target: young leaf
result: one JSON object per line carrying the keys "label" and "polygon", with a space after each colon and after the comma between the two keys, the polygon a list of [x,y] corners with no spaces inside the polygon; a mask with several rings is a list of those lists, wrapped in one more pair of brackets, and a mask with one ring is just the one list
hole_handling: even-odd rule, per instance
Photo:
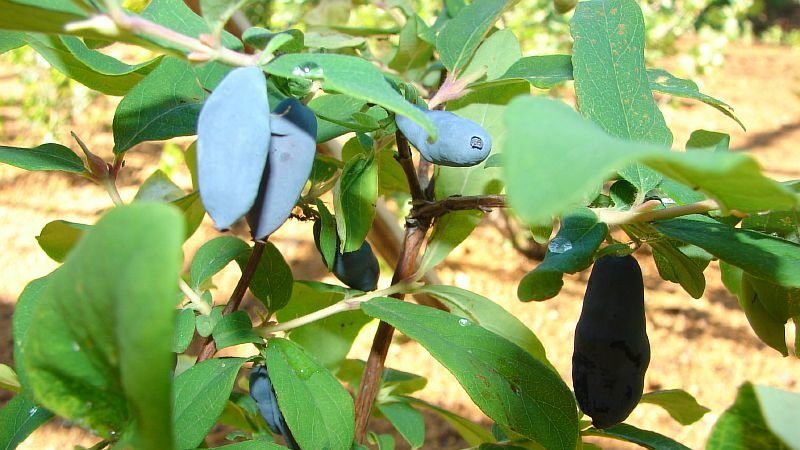
{"label": "young leaf", "polygon": [[211,30],[211,34],[215,36],[219,36],[225,25],[235,13],[237,11],[243,8],[254,0],[200,0],[200,7],[204,18],[208,24]]}
{"label": "young leaf", "polygon": [[740,153],[704,152],[670,152],[658,145],[633,142],[612,137],[594,124],[582,118],[564,103],[543,98],[525,97],[513,101],[506,110],[507,135],[502,144],[508,196],[512,208],[525,222],[542,223],[585,201],[586,196],[617,171],[635,161],[644,163],[677,181],[697,188],[719,201],[724,208],[753,212],[769,209],[784,210],[792,209],[797,203],[797,197],[789,188],[762,175],[758,165],[752,158]]}
{"label": "young leaf", "polygon": [[60,220],[47,223],[36,239],[39,245],[42,249],[49,257],[58,262],[63,262],[67,255],[83,235],[85,231],[92,227],[89,225]]}
{"label": "young leaf", "polygon": [[33,401],[28,393],[21,393],[12,398],[0,411],[0,448],[7,450],[13,450],[34,431],[53,417],[52,413],[43,408],[38,407]]}
{"label": "young leaf", "polygon": [[142,448],[173,449],[170,419],[170,375],[173,369],[172,352],[175,306],[178,297],[177,278],[180,272],[183,235],[183,219],[174,208],[159,203],[140,203],[113,209],[86,233],[70,254],[63,266],[50,276],[31,318],[36,325],[26,332],[22,362],[28,384],[37,402],[61,416],[84,424],[108,439],[114,432],[129,431],[132,445]]}
{"label": "young leaf", "polygon": [[417,14],[409,18],[398,35],[399,43],[389,63],[390,68],[399,72],[403,73],[409,70],[423,66],[430,60],[433,53],[433,46],[423,40],[419,36],[418,29],[428,28],[426,24]]}
{"label": "young leaf", "polygon": [[301,448],[340,450],[350,450],[354,435],[354,409],[352,397],[333,376],[312,356],[296,343],[280,338],[272,338],[266,351],[266,361],[282,413],[294,437]]}
{"label": "young leaf", "polygon": [[482,0],[471,4],[461,9],[455,17],[447,23],[437,36],[436,45],[441,61],[447,69],[457,74],[467,65],[486,34],[490,31],[493,25],[504,11],[517,2],[513,0]]}
{"label": "young leaf", "polygon": [[436,138],[437,130],[423,112],[405,100],[386,80],[381,72],[365,59],[346,55],[314,53],[282,55],[262,68],[267,72],[280,77],[302,80],[321,79],[323,89],[334,91],[381,106],[390,111],[408,117],[421,125],[432,138]]}
{"label": "young leaf", "polygon": [[796,431],[800,398],[797,394],[766,387],[745,383],[740,387],[734,404],[722,414],[713,427],[706,446],[706,450],[719,450],[732,448],[753,449],[780,449],[799,448]]}
{"label": "young leaf", "polygon": [[246,311],[236,311],[225,316],[215,325],[212,333],[217,349],[248,343],[263,343],[263,339],[258,336],[253,330],[253,325]]}
{"label": "young leaf", "polygon": [[0,146],[0,162],[14,166],[25,170],[36,171],[62,171],[82,174],[83,173],[88,173],[80,157],[74,153],[71,149],[62,145],[53,143],[46,143],[31,149],[4,146]]}
{"label": "young leaf", "polygon": [[[578,4],[571,22],[571,30],[575,43],[573,49],[573,66],[575,82],[575,91],[582,114],[598,124],[611,135],[629,140],[672,146],[672,136],[654,99],[648,83],[644,57],[645,27],[640,6],[633,0],[597,0]],[[662,177],[648,168],[637,164],[620,170],[620,174],[644,193],[655,187]]]}
{"label": "young leaf", "polygon": [[[292,296],[293,283],[294,279],[291,270],[279,250],[271,243],[267,242],[264,252],[249,286],[252,294],[263,303],[270,312],[275,312],[286,306]],[[250,252],[239,254],[236,260],[242,271],[246,266]]]}
{"label": "young leaf", "polygon": [[190,284],[193,288],[197,289],[211,278],[215,274],[222,270],[227,264],[241,256],[251,248],[241,239],[231,236],[220,236],[209,241],[202,245],[195,254],[190,267]]}
{"label": "young leaf", "polygon": [[158,67],[126,94],[117,107],[113,120],[114,152],[121,153],[142,142],[152,140],[163,140],[178,136],[186,136],[196,134],[197,121],[206,93],[199,85],[196,72],[189,62],[167,56]]}
{"label": "young leaf", "polygon": [[416,291],[430,295],[441,301],[449,308],[451,313],[461,317],[465,317],[484,328],[511,341],[549,367],[553,367],[547,358],[545,349],[538,337],[516,317],[491,300],[473,292],[453,286],[442,286],[429,285],[421,288]]}
{"label": "young leaf", "polygon": [[671,417],[682,425],[690,425],[700,420],[700,419],[711,410],[699,404],[695,398],[685,391],[677,389],[672,390],[664,390],[645,393],[640,400],[640,404],[645,403],[653,404],[659,406],[665,410]]}
{"label": "young leaf", "polygon": [[201,443],[212,428],[221,414],[230,395],[237,373],[246,360],[245,358],[214,358],[199,363],[182,373],[176,378],[173,393],[173,412],[172,421],[175,432],[177,449],[193,449]]}
{"label": "young leaf", "polygon": [[601,430],[592,428],[583,432],[584,435],[610,438],[634,443],[646,448],[653,450],[692,450],[680,443],[658,433],[647,430],[643,430],[624,423],[612,427]]}
{"label": "young leaf", "polygon": [[387,298],[377,298],[363,304],[362,309],[366,314],[387,322],[422,345],[453,374],[479,408],[495,421],[551,449],[573,450],[578,439],[578,418],[572,393],[556,373],[516,345],[467,319],[430,308]]}
{"label": "young leaf", "polygon": [[378,410],[382,413],[403,438],[406,440],[413,450],[421,447],[425,439],[425,423],[422,414],[407,403],[403,402],[395,402],[391,403],[377,404]]}
{"label": "young leaf", "polygon": [[486,38],[477,50],[469,63],[465,68],[462,76],[466,76],[484,71],[486,80],[492,80],[497,78],[504,74],[510,67],[522,57],[522,53],[519,41],[510,29],[503,29],[493,33]]}
{"label": "young leaf", "polygon": [[730,135],[727,134],[704,130],[694,130],[686,144],[686,149],[711,149],[714,151],[728,151],[730,146]]}
{"label": "young leaf", "polygon": [[608,228],[606,224],[598,221],[597,216],[590,210],[582,207],[563,217],[558,234],[550,241],[544,260],[521,280],[517,293],[519,298],[524,301],[549,299],[557,295],[563,285],[562,277],[564,273],[575,273],[585,269],[591,265],[593,256],[608,234]]}
{"label": "young leaf", "polygon": [[729,226],[700,215],[691,215],[681,218],[655,222],[652,225],[660,232],[671,238],[698,246],[724,261],[742,269],[755,277],[788,287],[800,288],[800,246],[796,243],[753,231],[740,229]]}
{"label": "young leaf", "polygon": [[185,352],[191,343],[195,332],[195,314],[193,310],[188,308],[179,310],[176,319],[176,324],[173,345],[173,352],[177,353],[181,353]]}
{"label": "young leaf", "polygon": [[351,252],[359,249],[364,241],[374,219],[378,192],[378,169],[373,156],[360,154],[350,160],[346,163],[341,176],[334,190],[334,203],[336,214],[337,230],[342,243],[342,252]]}
{"label": "young leaf", "polygon": [[[359,331],[370,319],[360,311],[348,311],[325,318],[292,330],[289,335],[290,339],[306,348],[323,366],[331,370],[336,369],[345,359]],[[346,291],[344,288],[313,282],[295,282],[292,294],[292,299],[285,308],[277,313],[278,322],[283,322],[306,315],[342,300]],[[324,339],[319,338],[324,335]]]}
{"label": "young leaf", "polygon": [[149,201],[172,202],[177,200],[185,196],[183,190],[172,181],[166,173],[159,169],[151,174],[141,185],[133,201]]}

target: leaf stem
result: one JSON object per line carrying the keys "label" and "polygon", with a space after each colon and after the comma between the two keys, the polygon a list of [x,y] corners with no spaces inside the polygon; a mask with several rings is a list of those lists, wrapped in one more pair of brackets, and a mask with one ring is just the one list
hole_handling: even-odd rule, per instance
{"label": "leaf stem", "polygon": [[687,215],[707,212],[721,209],[720,205],[714,200],[709,199],[699,202],[656,210],[648,210],[649,206],[646,202],[641,209],[633,209],[629,211],[623,211],[607,208],[598,208],[592,209],[600,221],[610,225],[619,225],[633,223],[649,222],[674,218]]}
{"label": "leaf stem", "polygon": [[200,297],[195,290],[188,285],[182,278],[179,278],[179,287],[182,292],[187,298],[196,310],[198,310],[202,315],[207,316],[211,315],[211,306]]}

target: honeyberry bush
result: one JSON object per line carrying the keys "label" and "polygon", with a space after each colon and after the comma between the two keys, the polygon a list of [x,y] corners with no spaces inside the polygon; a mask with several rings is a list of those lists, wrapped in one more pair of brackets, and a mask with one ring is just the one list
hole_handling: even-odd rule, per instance
{"label": "honeyberry bush", "polygon": [[[590,0],[577,4],[570,20],[572,54],[524,56],[513,30],[499,20],[517,5],[513,0],[444,1],[435,18],[418,16],[410,2],[388,2],[399,32],[373,28],[330,28],[308,40],[301,29],[248,28],[239,37],[224,31],[224,24],[249,1],[202,0],[200,17],[179,0],[152,0],[149,4],[86,0],[0,0],[0,50],[30,46],[59,71],[102,94],[123,96],[112,120],[115,159],[104,162],[82,143],[48,143],[32,148],[0,147],[0,161],[23,169],[66,171],[106,187],[113,202],[95,225],[52,221],[37,236],[44,252],[63,264],[50,275],[31,281],[19,297],[13,319],[14,368],[2,367],[2,387],[18,393],[0,412],[0,444],[10,449],[56,415],[86,428],[103,440],[93,448],[188,449],[207,447],[206,436],[219,423],[231,429],[222,448],[236,449],[289,447],[306,449],[395,448],[393,437],[368,432],[369,416],[385,417],[412,448],[424,446],[423,409],[443,416],[472,448],[597,448],[581,441],[588,436],[618,439],[657,449],[687,448],[668,437],[624,423],[598,428],[579,409],[572,391],[548,361],[544,347],[531,330],[489,299],[459,288],[424,284],[421,280],[475,229],[488,208],[508,207],[549,248],[544,260],[518,283],[520,301],[541,301],[558,297],[564,274],[586,270],[598,259],[629,255],[648,245],[661,277],[682,287],[688,297],[701,298],[705,285],[704,268],[718,260],[727,289],[737,295],[755,334],[784,357],[799,347],[785,342],[785,325],[800,318],[800,253],[797,210],[799,181],[778,182],[767,177],[747,154],[730,152],[727,134],[699,129],[680,152],[655,102],[653,92],[699,100],[741,124],[728,104],[700,92],[694,83],[644,63],[644,17],[633,0]],[[273,108],[286,100],[308,106],[316,118],[316,156],[292,217],[319,222],[318,246],[328,267],[336,272],[336,258],[362,248],[380,197],[410,201],[403,244],[390,287],[369,292],[294,278],[279,249],[253,227],[254,242],[228,234],[208,241],[186,262],[181,247],[198,227],[210,202],[196,190],[247,187],[243,193],[228,193],[232,205],[274,180],[289,196],[297,171],[275,172],[265,149],[276,130],[286,111]],[[796,431],[800,396],[749,383],[742,386],[733,406],[719,416],[706,448],[800,448]],[[195,186],[186,193],[156,170],[127,205],[114,186],[127,154],[140,143],[198,134],[230,133],[231,141],[212,146],[219,168],[209,179],[196,169],[209,161],[193,144],[184,152]],[[414,396],[426,379],[383,365],[394,328],[416,341],[453,375],[493,424],[491,431]],[[463,130],[437,127],[425,109],[445,109],[484,128],[493,142],[489,159],[467,168],[424,163],[397,126],[397,117],[428,133],[420,148],[454,138]],[[241,122],[219,119],[199,129],[198,119],[210,96],[225,97],[217,87],[237,66],[260,75],[267,97],[231,95],[226,112],[248,111]],[[639,401],[659,405],[681,424],[695,423],[708,411],[684,391],[646,392]],[[157,50],[159,57],[133,66],[103,54],[103,46],[118,41]],[[368,361],[345,358],[356,334],[371,319],[381,320]],[[213,276],[234,261],[243,273],[231,299],[218,298]],[[547,97],[548,89],[573,80],[577,107]],[[257,324],[237,307],[247,290],[262,304]],[[269,372],[271,388],[247,393],[246,372]],[[217,357],[215,350],[250,343],[258,350],[248,357]],[[339,155],[325,143],[340,136],[350,137]],[[185,354],[194,337],[204,342],[198,358]],[[591,354],[600,365],[610,353],[601,349]],[[262,137],[237,147],[237,135]],[[244,151],[253,151],[262,159],[238,160]],[[246,175],[264,165],[262,179]],[[421,304],[402,301],[406,294],[414,294]],[[613,289],[600,300],[615,303]],[[562,12],[574,5],[558,2]]]}

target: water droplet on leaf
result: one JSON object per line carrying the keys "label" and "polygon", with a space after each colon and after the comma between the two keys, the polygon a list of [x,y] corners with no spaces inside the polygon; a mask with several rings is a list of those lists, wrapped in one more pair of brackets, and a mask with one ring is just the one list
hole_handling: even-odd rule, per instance
{"label": "water droplet on leaf", "polygon": [[467,326],[471,324],[470,320],[469,320],[465,318],[462,318],[458,320],[458,324],[463,327]]}
{"label": "water droplet on leaf", "polygon": [[323,77],[324,73],[323,69],[315,63],[311,62],[307,62],[297,66],[292,70],[292,75],[312,79],[318,79]]}
{"label": "water droplet on leaf", "polygon": [[574,247],[571,241],[567,239],[559,237],[555,237],[548,245],[548,250],[553,253],[560,254],[570,251]]}

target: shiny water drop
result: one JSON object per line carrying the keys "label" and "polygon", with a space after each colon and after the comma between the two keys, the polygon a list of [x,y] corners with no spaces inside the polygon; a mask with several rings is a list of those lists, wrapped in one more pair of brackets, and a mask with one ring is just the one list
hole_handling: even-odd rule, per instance
{"label": "shiny water drop", "polygon": [[548,245],[548,250],[553,253],[560,254],[570,251],[574,247],[571,241],[567,239],[559,237],[555,237]]}
{"label": "shiny water drop", "polygon": [[292,70],[292,75],[310,79],[317,79],[322,78],[324,74],[324,70],[320,66],[312,62],[308,62],[297,66]]}
{"label": "shiny water drop", "polygon": [[676,203],[677,202],[673,199],[668,197],[665,197],[661,199],[662,204],[667,205],[675,205]]}
{"label": "shiny water drop", "polygon": [[467,326],[471,324],[470,320],[469,320],[465,318],[462,318],[458,320],[458,324],[463,327]]}
{"label": "shiny water drop", "polygon": [[39,408],[35,406],[31,408],[30,409],[28,412],[29,416],[33,416],[34,415],[38,412]]}

